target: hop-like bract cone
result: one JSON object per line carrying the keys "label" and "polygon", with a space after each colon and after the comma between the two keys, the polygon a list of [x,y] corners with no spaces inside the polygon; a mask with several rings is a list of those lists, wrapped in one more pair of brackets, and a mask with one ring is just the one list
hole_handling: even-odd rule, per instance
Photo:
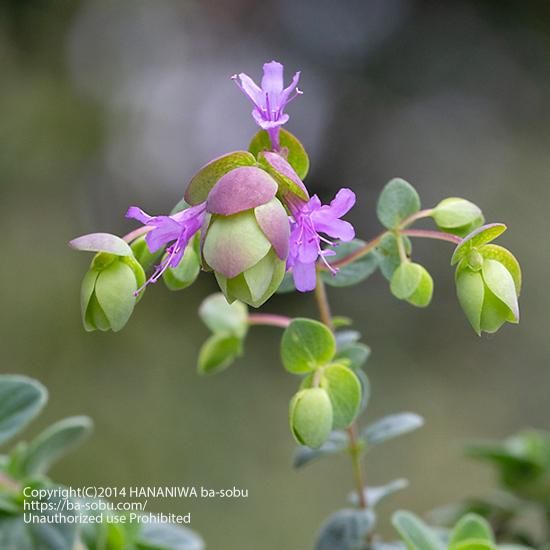
{"label": "hop-like bract cone", "polygon": [[466,258],[458,267],[456,276],[457,294],[460,304],[465,313],[468,320],[478,335],[482,332],[494,333],[506,322],[515,323],[519,322],[519,308],[518,304],[519,284],[507,267],[491,254],[484,255],[485,249],[489,252],[493,252],[495,245],[487,245],[487,247],[481,247],[478,252],[470,255],[470,259]]}
{"label": "hop-like bract cone", "polygon": [[287,212],[276,196],[277,184],[271,176],[261,169],[250,166],[243,166],[230,171],[220,178],[208,195],[207,204],[208,217],[202,232],[202,256],[205,267],[213,270],[222,291],[230,303],[237,299],[258,308],[277,290],[284,276],[288,252],[289,224]]}
{"label": "hop-like bract cone", "polygon": [[133,257],[125,256],[119,256],[107,253],[98,253],[94,259],[82,282],[81,291],[81,304],[83,324],[87,331],[99,330],[103,331],[112,330],[116,332],[124,327],[131,315],[137,300],[135,294],[137,290],[145,282],[145,274],[139,264]]}

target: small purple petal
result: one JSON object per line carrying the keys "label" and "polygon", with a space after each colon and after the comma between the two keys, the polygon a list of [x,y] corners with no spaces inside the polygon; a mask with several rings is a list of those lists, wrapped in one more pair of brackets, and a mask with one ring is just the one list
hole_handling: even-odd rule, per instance
{"label": "small purple petal", "polygon": [[315,263],[309,263],[305,264],[301,263],[296,263],[293,268],[293,279],[297,290],[303,292],[307,292],[315,289],[316,285],[316,272]]}
{"label": "small purple petal", "polygon": [[[299,71],[295,73],[290,85],[284,89],[281,95],[281,102],[285,104],[285,105],[298,95],[302,93],[297,87],[298,83],[301,73]],[[293,92],[297,95],[294,96],[290,96]]]}
{"label": "small purple petal", "polygon": [[177,240],[182,231],[181,225],[166,215],[153,218],[155,221],[155,228],[144,237],[151,254],[159,250],[169,242]]}
{"label": "small purple petal", "polygon": [[227,216],[262,205],[270,201],[275,195],[277,191],[277,183],[265,171],[255,167],[239,167],[222,176],[211,191],[207,200],[207,212]]}
{"label": "small purple petal", "polygon": [[333,238],[337,238],[346,242],[353,240],[355,233],[354,227],[348,222],[340,219],[328,219],[327,221],[323,220],[318,221],[314,221],[315,228],[318,232],[326,234]]}
{"label": "small purple petal", "polygon": [[280,259],[284,260],[288,257],[290,229],[288,217],[284,208],[277,199],[273,199],[268,203],[255,208],[255,215],[260,227],[272,245],[277,255]]}
{"label": "small purple petal", "polygon": [[354,205],[356,201],[356,196],[354,192],[350,189],[346,188],[341,188],[338,192],[335,197],[330,204],[330,209],[333,216],[339,218],[346,214]]}
{"label": "small purple petal", "polygon": [[126,218],[131,219],[135,219],[143,224],[147,224],[152,218],[150,215],[146,214],[143,210],[135,206],[131,206],[133,207],[129,207],[125,215]]}
{"label": "small purple petal", "polygon": [[257,124],[264,130],[268,130],[279,127],[287,123],[289,119],[289,114],[283,114],[276,120],[266,120],[263,114],[257,110],[253,110],[252,115]]}
{"label": "small purple petal", "polygon": [[255,106],[259,108],[265,105],[265,98],[264,93],[260,87],[247,75],[245,73],[241,73],[237,76],[240,81],[240,86],[243,92],[248,96]]}
{"label": "small purple petal", "polygon": [[276,98],[283,90],[283,65],[276,61],[272,61],[263,65],[263,77],[261,83],[261,87],[264,93],[273,94]]}

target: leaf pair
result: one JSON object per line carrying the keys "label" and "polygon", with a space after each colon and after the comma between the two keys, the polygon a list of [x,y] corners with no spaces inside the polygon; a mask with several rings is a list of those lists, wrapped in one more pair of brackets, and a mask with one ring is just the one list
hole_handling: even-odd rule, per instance
{"label": "leaf pair", "polygon": [[222,371],[229,367],[242,353],[244,339],[248,329],[248,310],[245,304],[238,301],[229,304],[221,292],[210,296],[203,302],[199,310],[199,315],[203,321],[213,333],[202,346],[198,358],[198,371],[202,374],[214,374]]}

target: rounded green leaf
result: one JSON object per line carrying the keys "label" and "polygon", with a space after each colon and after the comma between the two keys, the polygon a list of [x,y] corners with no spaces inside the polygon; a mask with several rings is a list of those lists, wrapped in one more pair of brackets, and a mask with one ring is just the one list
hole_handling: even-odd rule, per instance
{"label": "rounded green leaf", "polygon": [[[283,128],[280,128],[279,139],[281,148],[281,152],[286,158],[288,162],[296,172],[300,179],[305,179],[309,170],[309,158],[301,142],[292,134]],[[268,134],[265,130],[260,130],[253,138],[249,146],[249,150],[254,156],[258,157],[261,152],[271,150],[271,141]]]}
{"label": "rounded green leaf", "polygon": [[433,292],[433,281],[430,275],[424,267],[416,263],[406,261],[401,264],[393,274],[390,285],[390,289],[393,295],[399,299],[406,300],[410,303],[418,307],[425,307],[430,303]]}
{"label": "rounded green leaf", "polygon": [[326,390],[329,396],[332,405],[333,413],[333,429],[339,429],[348,427],[355,419],[359,412],[361,403],[361,383],[353,371],[348,367],[338,364],[332,364],[323,369],[323,373],[321,377],[320,386]]}
{"label": "rounded green leaf", "polygon": [[291,430],[298,443],[315,449],[320,447],[328,438],[332,429],[333,423],[333,412],[330,398],[327,392],[321,388],[302,389],[297,393],[290,402],[289,411],[289,418]]}
{"label": "rounded green leaf", "polygon": [[427,527],[418,517],[411,513],[406,511],[398,511],[392,515],[392,523],[410,550],[444,550],[444,546],[435,535],[432,530]]}
{"label": "rounded green leaf", "polygon": [[474,223],[482,217],[482,211],[478,206],[471,202],[461,198],[452,197],[443,200],[433,209],[432,216],[437,225],[443,230],[456,229],[464,227]]}
{"label": "rounded green leaf", "polygon": [[284,331],[281,343],[281,357],[285,369],[294,374],[302,374],[310,372],[321,366],[328,364],[332,359],[336,351],[336,345],[333,333],[322,323],[309,319],[298,318],[292,321],[290,325]]}
{"label": "rounded green leaf", "polygon": [[485,541],[490,543],[494,543],[494,537],[489,523],[482,517],[476,514],[470,513],[461,518],[452,531],[449,544],[450,548],[459,543],[472,539]]}
{"label": "rounded green leaf", "polygon": [[200,374],[214,374],[222,371],[229,367],[234,361],[238,357],[242,354],[242,339],[238,336],[223,334],[214,334],[206,340],[200,350],[198,360],[198,370]]}
{"label": "rounded green leaf", "polygon": [[22,471],[27,475],[40,475],[46,473],[52,464],[72,449],[79,445],[82,441],[88,437],[92,429],[92,422],[88,417],[82,416],[64,419],[51,425],[29,444],[22,462]]}
{"label": "rounded green leaf", "polygon": [[485,287],[482,276],[480,272],[475,272],[469,269],[457,270],[456,283],[457,295],[460,305],[464,312],[468,320],[477,334],[480,335],[481,331],[481,316],[485,294]]}
{"label": "rounded green leaf", "polygon": [[0,444],[5,442],[24,428],[39,412],[47,401],[48,394],[46,388],[38,382],[25,376],[13,375],[0,375]]}
{"label": "rounded green leaf", "polygon": [[116,332],[122,329],[130,318],[136,303],[136,298],[134,294],[138,288],[136,278],[133,270],[126,263],[119,261],[114,261],[107,268],[100,272],[95,285],[95,296],[99,305],[107,318],[111,329]]}
{"label": "rounded green leaf", "polygon": [[396,177],[386,184],[379,198],[377,206],[377,214],[380,221],[386,228],[391,229],[398,227],[403,220],[420,210],[420,199],[414,187],[404,180]]}
{"label": "rounded green leaf", "polygon": [[245,151],[237,151],[222,156],[212,161],[203,167],[191,180],[185,192],[184,199],[188,204],[193,206],[204,202],[207,198],[210,191],[222,176],[234,169],[243,166],[256,166],[256,160],[253,155]]}
{"label": "rounded green leaf", "polygon": [[512,313],[516,321],[519,320],[519,307],[517,298],[515,282],[512,276],[505,266],[496,260],[486,259],[483,264],[482,271],[483,278],[485,283],[492,293],[508,307]]}
{"label": "rounded green leaf", "polygon": [[[327,271],[322,271],[322,277],[325,283],[331,286],[338,287],[344,287],[354,285],[367,279],[371,274],[375,272],[379,264],[379,257],[374,251],[368,254],[359,258],[352,263],[342,267],[334,274]],[[359,239],[354,239],[353,241],[340,243],[337,247],[334,248],[335,255],[330,257],[331,264],[351,254],[367,244]]]}
{"label": "rounded green leaf", "polygon": [[343,509],[336,512],[329,517],[322,526],[315,545],[315,550],[356,550],[365,548],[365,540],[367,536],[374,528],[376,521],[375,513],[370,509]]}
{"label": "rounded green leaf", "polygon": [[475,230],[463,239],[461,243],[456,248],[451,259],[451,265],[455,265],[475,247],[479,247],[488,243],[495,239],[504,232],[507,228],[504,224],[498,223],[493,223],[491,224],[487,224]]}
{"label": "rounded green leaf", "polygon": [[432,298],[434,285],[433,280],[431,276],[428,271],[422,268],[422,274],[420,282],[416,290],[407,300],[411,304],[417,307],[427,307],[430,303]]}
{"label": "rounded green leaf", "polygon": [[199,309],[199,315],[202,320],[213,333],[228,333],[242,338],[246,334],[247,330],[248,309],[244,303],[236,301],[231,304],[229,304],[221,292],[211,295],[204,300]]}

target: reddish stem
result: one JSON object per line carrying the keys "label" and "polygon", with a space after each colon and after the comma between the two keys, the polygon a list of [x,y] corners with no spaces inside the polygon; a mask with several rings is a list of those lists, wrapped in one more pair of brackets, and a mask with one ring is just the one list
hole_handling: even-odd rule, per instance
{"label": "reddish stem", "polygon": [[257,314],[249,314],[248,319],[248,325],[268,326],[272,326],[277,327],[284,328],[288,327],[292,320],[290,317],[274,314]]}
{"label": "reddish stem", "polygon": [[448,233],[441,232],[433,230],[419,229],[405,229],[400,234],[412,237],[416,237],[440,240],[451,242],[455,244],[460,244],[463,239],[459,236]]}
{"label": "reddish stem", "polygon": [[145,234],[154,229],[152,226],[147,226],[143,226],[138,228],[134,230],[122,237],[122,238],[125,242],[130,243]]}

